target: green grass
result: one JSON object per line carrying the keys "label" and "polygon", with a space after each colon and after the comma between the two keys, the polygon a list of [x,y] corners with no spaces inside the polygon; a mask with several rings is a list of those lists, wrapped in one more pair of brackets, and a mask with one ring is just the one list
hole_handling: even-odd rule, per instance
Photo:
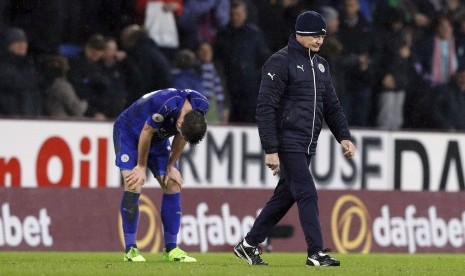
{"label": "green grass", "polygon": [[341,267],[313,268],[305,267],[305,253],[265,253],[262,257],[271,264],[266,267],[251,267],[243,261],[238,259],[231,253],[196,253],[190,254],[198,259],[197,263],[190,264],[161,262],[161,254],[144,254],[147,263],[124,263],[122,253],[88,253],[40,252],[0,252],[0,275],[154,275],[214,275],[218,276],[235,275],[249,275],[253,276],[266,275],[280,275],[289,276],[309,274],[318,275],[431,275],[439,276],[444,275],[465,275],[465,254],[417,254],[413,255],[403,254],[332,254],[341,261]]}

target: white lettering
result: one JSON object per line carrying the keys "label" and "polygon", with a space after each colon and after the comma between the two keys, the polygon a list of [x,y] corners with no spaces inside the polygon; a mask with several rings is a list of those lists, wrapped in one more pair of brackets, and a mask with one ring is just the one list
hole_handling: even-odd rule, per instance
{"label": "white lettering", "polygon": [[49,232],[49,228],[51,224],[51,219],[49,215],[48,217],[47,210],[44,208],[39,211],[39,221],[41,228],[41,233],[42,241],[43,245],[49,247],[53,245],[53,238],[50,234]]}
{"label": "white lettering", "polygon": [[457,248],[462,246],[464,242],[463,233],[463,231],[460,220],[454,218],[449,221],[448,226],[448,235],[449,241],[451,245]]}
{"label": "white lettering", "polygon": [[462,213],[460,218],[451,218],[448,222],[444,218],[438,217],[436,207],[432,206],[428,208],[428,213],[427,217],[415,217],[416,209],[415,205],[409,205],[405,208],[404,217],[390,217],[389,205],[383,205],[380,211],[381,215],[373,220],[373,237],[376,243],[383,247],[393,246],[396,247],[407,247],[409,253],[415,253],[417,250],[417,246],[422,247],[429,247],[433,246],[438,248],[445,247],[448,243],[454,247],[458,248],[465,245],[465,211]]}
{"label": "white lettering", "polygon": [[[198,205],[197,210],[197,218],[199,231],[200,249],[201,252],[207,252],[208,250],[208,244],[206,232],[206,228],[207,222],[205,217],[205,213],[208,211],[208,205],[203,202]],[[182,225],[182,220],[181,223]]]}
{"label": "white lettering", "polygon": [[23,232],[26,243],[33,247],[39,246],[40,242],[40,226],[38,220],[32,216],[27,216],[24,220],[23,228],[24,232]]}
{"label": "white lettering", "polygon": [[429,247],[432,245],[431,242],[431,231],[429,225],[429,221],[425,218],[417,218],[416,223],[416,229],[415,238],[417,242],[420,247]]}
{"label": "white lettering", "polygon": [[222,208],[222,213],[223,217],[228,218],[224,222],[225,235],[228,244],[234,244],[234,242],[241,239],[242,232],[241,229],[241,224],[238,217],[230,214],[230,209],[228,204],[223,204]]}
{"label": "white lettering", "polygon": [[432,207],[428,208],[428,212],[430,220],[432,235],[432,241],[434,246],[437,247],[443,247],[446,245],[447,241],[447,233],[446,224],[443,218],[438,218],[436,213],[436,209],[433,205]]}
{"label": "white lettering", "polygon": [[5,245],[13,247],[19,246],[24,241],[28,246],[35,247],[42,245],[50,247],[53,243],[53,239],[49,232],[49,228],[51,224],[51,220],[45,208],[39,210],[39,214],[38,218],[31,215],[25,217],[23,222],[16,216],[11,214],[10,210],[10,206],[7,202],[1,205],[0,230],[0,246],[5,246]]}
{"label": "white lettering", "polygon": [[406,222],[407,232],[407,236],[409,252],[415,252],[416,250],[415,238],[414,231],[415,224],[414,215],[416,212],[416,207],[412,205],[408,205],[405,211]]}
{"label": "white lettering", "polygon": [[208,233],[207,238],[207,242],[210,244],[215,246],[222,245],[225,243],[223,230],[223,222],[221,217],[216,215],[209,216],[208,223],[209,221],[208,226],[209,225],[207,233]]}
{"label": "white lettering", "polygon": [[198,245],[199,243],[199,236],[197,231],[197,227],[196,218],[193,216],[186,215],[182,216],[182,226],[180,230],[180,232],[178,236],[178,243],[184,242],[184,244],[189,246],[194,245]]}
{"label": "white lettering", "polygon": [[178,243],[192,246],[199,245],[201,252],[207,252],[209,246],[234,245],[240,241],[244,235],[249,232],[255,220],[255,216],[244,216],[242,219],[232,214],[231,213],[229,204],[227,203],[222,204],[221,209],[221,214],[207,214],[209,208],[207,203],[203,202],[198,204],[195,215],[183,215],[181,221],[181,226]]}
{"label": "white lettering", "polygon": [[402,247],[407,245],[407,234],[405,228],[406,228],[404,219],[400,217],[393,217],[391,223],[392,227],[391,231],[392,237],[392,242],[394,246],[398,247]]}
{"label": "white lettering", "polygon": [[391,242],[391,236],[389,222],[389,206],[385,205],[381,207],[381,217],[377,217],[374,221],[373,224],[373,234],[375,238],[375,239],[380,246],[385,247],[389,246]]}

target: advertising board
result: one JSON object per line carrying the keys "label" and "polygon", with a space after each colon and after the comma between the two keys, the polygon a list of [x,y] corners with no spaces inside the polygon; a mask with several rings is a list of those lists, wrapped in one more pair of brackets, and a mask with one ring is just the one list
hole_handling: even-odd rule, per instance
{"label": "advertising board", "polygon": [[[465,206],[462,193],[436,192],[363,191],[328,191],[319,191],[320,218],[325,245],[338,252],[351,253],[392,252],[415,253],[463,252],[465,248]],[[0,188],[0,250],[55,251],[122,251],[124,246],[119,211],[122,189],[10,189]],[[228,251],[248,232],[261,209],[273,191],[265,189],[185,189],[182,194],[182,218],[178,241],[182,248],[189,251],[211,252]],[[147,252],[161,252],[163,245],[163,236],[159,209],[161,200],[160,189],[144,189],[140,202],[140,224],[137,241],[140,249]],[[279,224],[292,227],[294,235],[287,238],[272,238],[273,250],[283,252],[305,252],[306,248],[295,205]]]}

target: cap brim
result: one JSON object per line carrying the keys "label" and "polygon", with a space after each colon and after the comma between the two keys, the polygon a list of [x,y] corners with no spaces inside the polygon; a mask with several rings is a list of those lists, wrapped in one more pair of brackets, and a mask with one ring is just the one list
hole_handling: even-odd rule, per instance
{"label": "cap brim", "polygon": [[310,32],[296,31],[296,34],[302,36],[313,36],[326,35],[326,32],[322,31],[314,32]]}

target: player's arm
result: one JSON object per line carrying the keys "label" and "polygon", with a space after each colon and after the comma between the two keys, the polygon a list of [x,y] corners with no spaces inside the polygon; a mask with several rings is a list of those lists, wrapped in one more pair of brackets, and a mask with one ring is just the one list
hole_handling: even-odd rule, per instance
{"label": "player's arm", "polygon": [[280,165],[278,153],[278,145],[279,145],[276,125],[277,119],[277,110],[279,109],[282,95],[283,94],[288,81],[288,77],[287,66],[288,62],[286,58],[280,55],[273,55],[265,64],[262,71],[262,75],[258,99],[256,111],[256,119],[260,138],[262,146],[266,154],[265,157],[265,165],[272,170],[274,175],[278,174],[280,169]]}
{"label": "player's arm", "polygon": [[167,165],[167,169],[165,175],[163,179],[163,184],[165,187],[168,185],[168,181],[171,180],[175,182],[181,187],[182,183],[182,179],[180,173],[176,168],[175,165],[177,161],[178,161],[187,142],[182,136],[179,132],[174,136],[171,147],[171,152],[169,160]]}
{"label": "player's arm", "polygon": [[127,177],[126,180],[130,189],[134,188],[138,185],[143,185],[146,180],[146,172],[148,156],[152,137],[156,131],[156,129],[152,127],[145,123],[143,128],[140,134],[138,146],[138,160],[137,165],[131,172]]}

